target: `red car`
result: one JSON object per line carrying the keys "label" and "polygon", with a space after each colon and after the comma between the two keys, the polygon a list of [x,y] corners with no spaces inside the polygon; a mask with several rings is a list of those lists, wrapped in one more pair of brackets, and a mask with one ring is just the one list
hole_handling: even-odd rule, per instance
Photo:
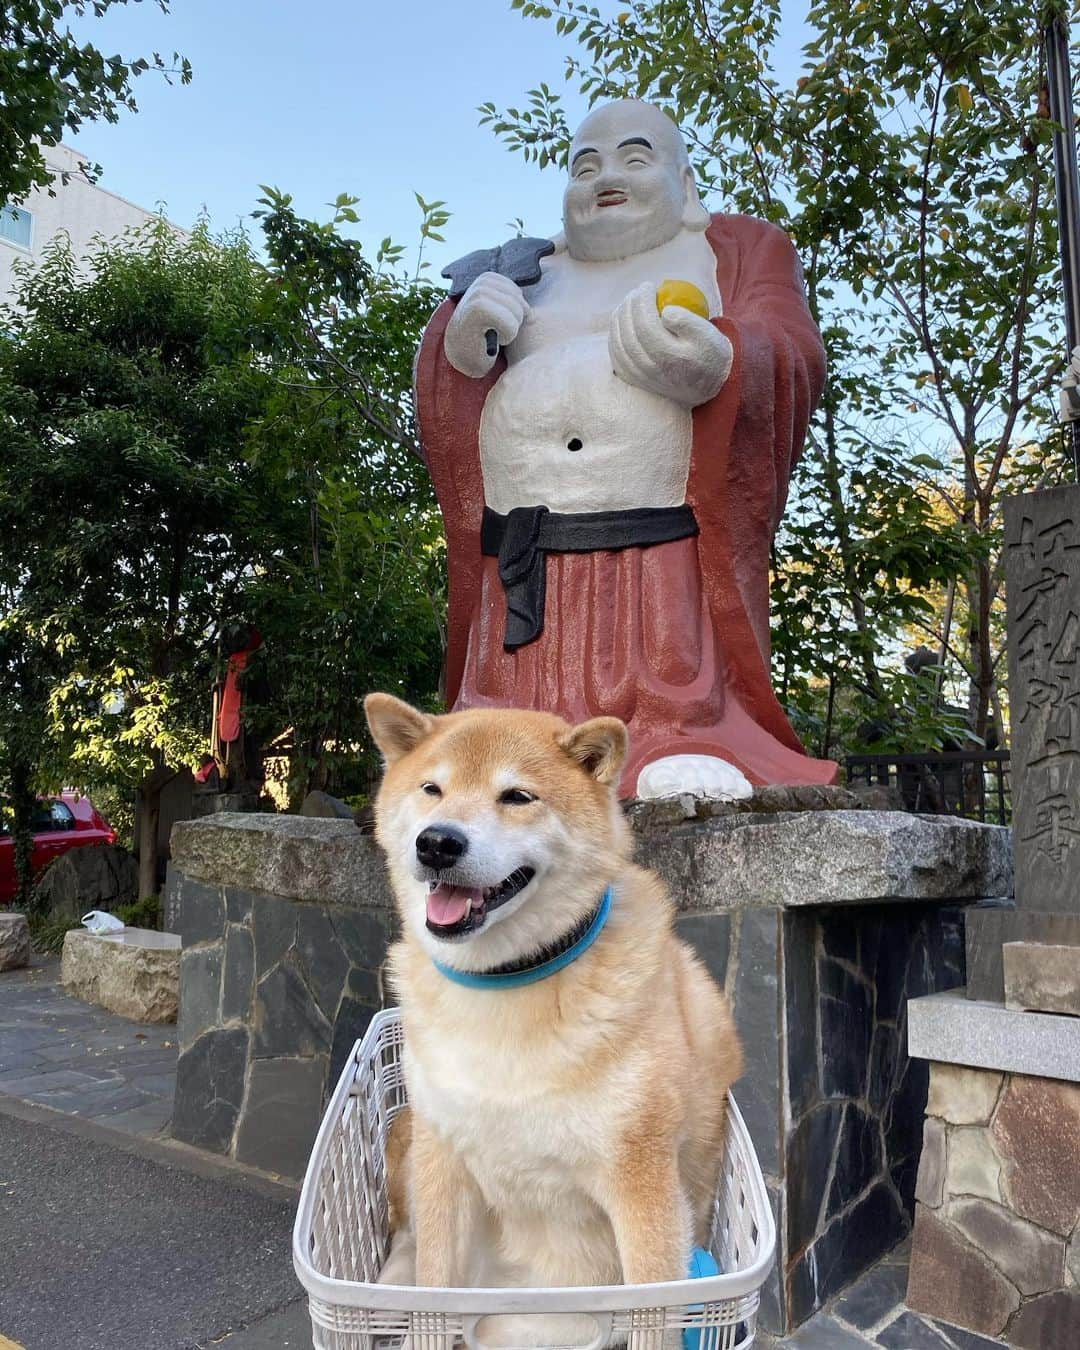
{"label": "red car", "polygon": [[[116,833],[95,808],[88,797],[66,791],[57,797],[40,799],[33,822],[34,836],[32,863],[35,874],[40,873],[54,858],[72,848],[115,843]],[[11,904],[16,892],[13,843],[10,833],[10,817],[5,813],[0,815],[0,905]]]}

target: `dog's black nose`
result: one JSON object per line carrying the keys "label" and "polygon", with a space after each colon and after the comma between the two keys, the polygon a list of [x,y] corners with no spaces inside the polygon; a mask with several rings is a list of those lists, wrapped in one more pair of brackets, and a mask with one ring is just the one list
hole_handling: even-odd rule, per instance
{"label": "dog's black nose", "polygon": [[450,825],[434,825],[425,828],[418,834],[415,845],[418,858],[424,866],[437,870],[445,869],[454,865],[468,850],[468,839],[463,832]]}

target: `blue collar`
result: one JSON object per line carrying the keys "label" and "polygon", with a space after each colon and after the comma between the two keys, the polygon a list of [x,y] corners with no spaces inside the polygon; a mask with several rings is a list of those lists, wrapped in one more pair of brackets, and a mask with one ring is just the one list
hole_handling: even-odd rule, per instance
{"label": "blue collar", "polygon": [[478,972],[463,970],[437,960],[433,962],[439,972],[456,984],[469,988],[490,990],[517,988],[538,982],[547,978],[568,966],[590,948],[599,936],[609,917],[613,896],[612,887],[608,886],[597,909],[582,934],[565,949],[538,964],[519,969]]}

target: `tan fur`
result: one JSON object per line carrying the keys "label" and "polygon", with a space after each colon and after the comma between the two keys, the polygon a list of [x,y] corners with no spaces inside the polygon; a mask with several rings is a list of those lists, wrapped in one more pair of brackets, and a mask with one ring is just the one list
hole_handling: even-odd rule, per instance
{"label": "tan fur", "polygon": [[[630,862],[631,839],[615,794],[626,747],[625,729],[615,719],[596,719],[576,729],[547,714],[487,710],[430,718],[383,694],[368,699],[369,722],[388,763],[376,806],[377,837],[385,849],[403,921],[403,937],[391,952],[390,971],[404,1019],[412,1146],[393,1141],[390,1162],[396,1173],[405,1155],[410,1220],[398,1237],[416,1247],[416,1281],[436,1285],[543,1285],[645,1282],[684,1278],[692,1245],[705,1242],[724,1138],[727,1092],[742,1066],[728,1004],[699,961],[672,931],[673,906],[659,878]],[[460,943],[439,943],[425,934],[422,919],[425,884],[416,878],[412,855],[416,833],[429,821],[447,819],[543,864],[518,911]],[[461,988],[436,970],[431,957],[482,970],[528,952],[539,931],[550,942],[591,911],[608,883],[615,893],[610,920],[597,942],[564,971],[528,987],[496,991]],[[528,805],[501,805],[496,798],[510,781],[537,795]],[[391,1181],[394,1218],[402,1211],[400,1176]],[[435,801],[421,789],[437,775],[443,796]]]}

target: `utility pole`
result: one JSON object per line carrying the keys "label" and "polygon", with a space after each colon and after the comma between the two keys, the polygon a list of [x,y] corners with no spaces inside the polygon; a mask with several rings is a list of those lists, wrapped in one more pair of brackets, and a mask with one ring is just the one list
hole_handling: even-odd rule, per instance
{"label": "utility pole", "polygon": [[[1049,17],[1043,29],[1050,117],[1056,125],[1053,134],[1057,207],[1067,341],[1070,357],[1080,342],[1080,183],[1078,179],[1076,140],[1066,15],[1062,12]],[[1062,386],[1062,407],[1068,445],[1077,479],[1080,483],[1080,388],[1075,383]]]}

